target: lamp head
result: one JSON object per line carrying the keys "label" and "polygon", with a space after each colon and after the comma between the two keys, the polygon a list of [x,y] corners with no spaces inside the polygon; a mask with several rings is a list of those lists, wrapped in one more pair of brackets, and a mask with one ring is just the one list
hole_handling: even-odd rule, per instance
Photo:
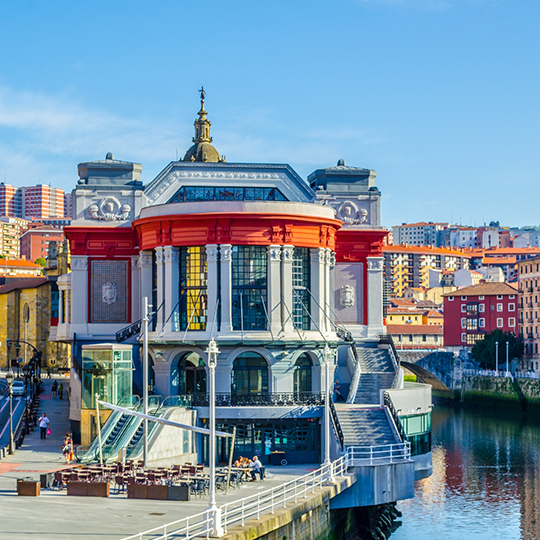
{"label": "lamp head", "polygon": [[6,373],[6,381],[9,387],[10,386],[13,384],[14,379],[14,375],[10,368],[10,370]]}
{"label": "lamp head", "polygon": [[217,345],[216,341],[213,339],[208,343],[208,347],[205,352],[207,353],[208,357],[208,362],[209,366],[215,366],[216,364],[216,358],[217,356],[220,352]]}
{"label": "lamp head", "polygon": [[24,376],[27,377],[29,375],[30,369],[29,365],[24,365],[22,369]]}

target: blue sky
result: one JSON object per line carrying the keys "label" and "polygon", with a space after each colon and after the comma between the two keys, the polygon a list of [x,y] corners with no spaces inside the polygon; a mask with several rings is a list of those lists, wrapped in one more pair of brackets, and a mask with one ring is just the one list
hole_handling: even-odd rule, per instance
{"label": "blue sky", "polygon": [[118,159],[142,162],[144,182],[149,182],[175,157],[177,146],[181,156],[190,145],[199,102],[197,90],[203,83],[215,147],[231,162],[288,162],[304,179],[314,169],[333,165],[342,157],[347,164],[377,170],[377,185],[383,194],[382,219],[385,226],[420,220],[454,221],[475,225],[495,219],[512,226],[540,224],[538,209],[540,150],[540,2],[533,0],[275,0],[271,2],[225,1],[102,1],[82,2],[24,0],[0,3],[0,179],[17,186],[45,183],[71,191],[77,181],[77,163],[102,158],[111,150]]}

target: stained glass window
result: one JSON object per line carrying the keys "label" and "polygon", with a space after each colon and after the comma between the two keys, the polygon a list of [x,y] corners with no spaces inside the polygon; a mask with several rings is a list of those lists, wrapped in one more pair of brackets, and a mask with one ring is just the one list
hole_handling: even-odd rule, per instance
{"label": "stained glass window", "polygon": [[180,330],[205,330],[207,322],[207,265],[205,248],[201,246],[185,247],[180,248],[180,301],[179,305],[180,319]]}
{"label": "stained glass window", "polygon": [[306,330],[310,329],[310,299],[309,295],[310,281],[310,254],[308,248],[294,248],[293,264],[292,268],[293,278],[293,321],[296,328]]}

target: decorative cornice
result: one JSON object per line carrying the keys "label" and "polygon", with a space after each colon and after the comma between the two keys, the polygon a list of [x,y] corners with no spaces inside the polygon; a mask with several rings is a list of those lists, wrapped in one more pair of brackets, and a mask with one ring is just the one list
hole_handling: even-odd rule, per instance
{"label": "decorative cornice", "polygon": [[383,263],[384,259],[381,257],[368,257],[367,259],[368,271],[382,271],[383,269]]}

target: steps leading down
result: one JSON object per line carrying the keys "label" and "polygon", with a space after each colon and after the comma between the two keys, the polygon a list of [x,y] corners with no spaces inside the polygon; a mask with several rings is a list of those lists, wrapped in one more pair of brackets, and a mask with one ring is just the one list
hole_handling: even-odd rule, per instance
{"label": "steps leading down", "polygon": [[396,437],[393,429],[390,424],[384,408],[350,408],[340,407],[336,410],[343,434],[345,447],[352,446],[373,446],[389,444],[394,444],[400,442]]}

